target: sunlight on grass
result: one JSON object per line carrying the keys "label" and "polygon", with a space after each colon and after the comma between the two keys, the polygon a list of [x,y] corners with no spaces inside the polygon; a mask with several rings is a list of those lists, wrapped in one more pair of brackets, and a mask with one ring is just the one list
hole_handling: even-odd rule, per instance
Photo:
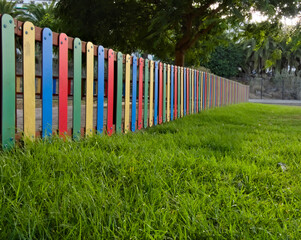
{"label": "sunlight on grass", "polygon": [[[202,239],[209,239],[301,239],[301,179],[300,175],[301,149],[301,108],[252,104],[241,104],[210,110],[139,132],[122,135],[91,137],[78,142],[65,141],[53,137],[50,142],[41,140],[35,143],[28,143],[15,149],[10,153],[2,151],[0,159],[0,239]],[[283,163],[287,167],[284,172],[277,163]]]}

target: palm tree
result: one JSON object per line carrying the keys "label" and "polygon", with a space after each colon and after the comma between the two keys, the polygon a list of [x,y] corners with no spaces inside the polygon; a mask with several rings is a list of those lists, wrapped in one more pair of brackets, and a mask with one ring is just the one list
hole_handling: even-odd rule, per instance
{"label": "palm tree", "polygon": [[32,22],[35,26],[44,27],[48,27],[52,29],[54,31],[58,31],[59,25],[59,20],[55,17],[55,13],[56,9],[55,7],[56,1],[54,0],[49,4],[43,4],[39,3],[39,4],[32,3],[28,5],[25,13],[21,20],[24,21],[28,21]]}
{"label": "palm tree", "polygon": [[22,15],[24,13],[21,11],[16,9],[16,4],[18,3],[17,1],[15,2],[3,0],[0,0],[0,13],[1,15],[6,13],[7,14],[11,15],[13,18],[17,18],[17,17]]}

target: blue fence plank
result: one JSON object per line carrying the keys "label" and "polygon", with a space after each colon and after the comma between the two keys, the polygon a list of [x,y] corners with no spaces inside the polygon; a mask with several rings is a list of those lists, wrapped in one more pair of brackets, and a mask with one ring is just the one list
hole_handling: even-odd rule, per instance
{"label": "blue fence plank", "polygon": [[171,66],[171,97],[170,104],[171,102],[170,109],[171,107],[170,112],[170,116],[171,120],[173,120],[174,112],[174,66]]}
{"label": "blue fence plank", "polygon": [[97,108],[97,132],[100,133],[98,134],[103,133],[104,117],[104,77],[105,68],[104,59],[104,50],[103,46],[99,46],[98,49],[98,89]]}
{"label": "blue fence plank", "polygon": [[131,131],[133,131],[134,133],[136,126],[136,110],[137,92],[137,57],[135,56],[133,56],[132,74],[132,114],[131,127]]}
{"label": "blue fence plank", "polygon": [[155,62],[155,99],[154,104],[155,102],[154,107],[154,125],[157,125],[158,109],[158,62]]}
{"label": "blue fence plank", "polygon": [[42,34],[42,107],[42,137],[44,138],[52,135],[52,104],[53,98],[52,100],[53,88],[53,63],[52,59],[53,51],[53,42],[52,31],[48,28],[44,28]]}

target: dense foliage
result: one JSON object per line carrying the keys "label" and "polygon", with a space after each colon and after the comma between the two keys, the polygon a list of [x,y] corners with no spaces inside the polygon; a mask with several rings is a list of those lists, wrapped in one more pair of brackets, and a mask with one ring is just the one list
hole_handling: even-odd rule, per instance
{"label": "dense foliage", "polygon": [[[188,51],[197,47],[203,49],[208,46],[215,46],[219,41],[219,36],[222,34],[230,27],[236,26],[243,22],[251,17],[251,11],[257,10],[266,14],[270,17],[268,21],[277,21],[283,16],[297,14],[300,8],[299,1],[293,0],[266,1],[256,0],[252,1],[222,0],[211,0],[207,1],[201,0],[143,0],[139,1],[135,0],[80,0],[76,1],[70,0],[60,0],[58,4],[59,14],[68,28],[66,28],[68,34],[79,36],[84,40],[91,40],[106,47],[111,47],[126,52],[130,52],[134,50],[139,49],[155,55],[164,60],[174,59],[176,65],[184,65],[184,57]],[[191,50],[190,55],[195,52]],[[198,50],[195,54],[199,54]]]}
{"label": "dense foliage", "polygon": [[221,46],[217,47],[213,53],[212,52],[211,57],[208,63],[205,62],[204,65],[208,68],[214,73],[218,75],[223,77],[230,78],[235,76],[239,73],[242,68],[244,60],[244,53],[242,48],[240,45],[236,45],[232,43],[227,46]]}

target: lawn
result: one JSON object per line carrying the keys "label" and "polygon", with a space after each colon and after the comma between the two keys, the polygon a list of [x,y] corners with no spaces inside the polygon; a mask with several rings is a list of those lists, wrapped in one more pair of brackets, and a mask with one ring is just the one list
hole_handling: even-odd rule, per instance
{"label": "lawn", "polygon": [[93,137],[77,142],[69,140],[65,141],[55,138],[50,141],[39,141],[18,147],[11,152],[1,152],[0,161],[0,239],[301,239],[301,108],[253,104],[246,103],[207,111],[142,131],[123,135]]}

